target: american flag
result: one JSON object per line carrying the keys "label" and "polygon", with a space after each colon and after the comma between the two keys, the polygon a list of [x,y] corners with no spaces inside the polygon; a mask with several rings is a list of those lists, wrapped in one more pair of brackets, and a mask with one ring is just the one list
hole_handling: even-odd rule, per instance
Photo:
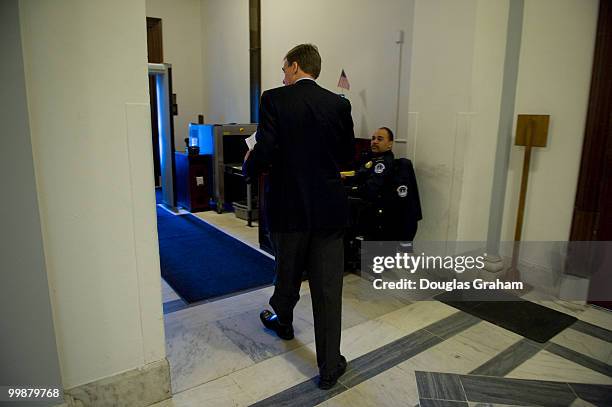
{"label": "american flag", "polygon": [[350,90],[350,85],[344,69],[342,69],[338,83],[338,85],[337,86],[343,89]]}

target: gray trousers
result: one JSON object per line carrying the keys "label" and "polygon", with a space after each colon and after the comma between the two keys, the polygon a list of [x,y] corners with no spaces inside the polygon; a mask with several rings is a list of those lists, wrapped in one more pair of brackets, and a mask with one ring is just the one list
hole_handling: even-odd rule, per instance
{"label": "gray trousers", "polygon": [[344,263],[343,230],[332,231],[276,232],[271,234],[276,260],[276,276],[274,292],[269,302],[282,324],[290,324],[293,320],[293,310],[299,299],[299,291],[304,270],[308,278],[312,300],[318,370],[323,374],[334,371],[340,362],[342,287]]}

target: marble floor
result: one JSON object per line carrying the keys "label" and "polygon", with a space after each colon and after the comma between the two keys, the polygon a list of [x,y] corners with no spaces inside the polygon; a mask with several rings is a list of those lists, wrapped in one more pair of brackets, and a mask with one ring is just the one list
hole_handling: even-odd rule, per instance
{"label": "marble floor", "polygon": [[[410,302],[393,296],[369,297],[362,288],[367,282],[355,275],[349,274],[344,278],[342,352],[349,361],[349,368],[336,387],[327,392],[317,389],[311,297],[306,283],[302,286],[301,297],[295,312],[295,340],[283,341],[260,326],[258,314],[266,305],[273,288],[268,287],[192,306],[164,308],[167,355],[171,368],[173,398],[155,405],[155,407],[280,405],[303,406],[500,406],[504,405],[543,406],[612,406],[612,313],[594,307],[559,301],[539,302],[545,306],[575,316],[579,320],[546,343],[537,343],[437,301]],[[197,216],[252,246],[257,246],[257,228],[249,228],[232,214],[205,212]],[[182,301],[166,283],[162,281],[164,305]]]}

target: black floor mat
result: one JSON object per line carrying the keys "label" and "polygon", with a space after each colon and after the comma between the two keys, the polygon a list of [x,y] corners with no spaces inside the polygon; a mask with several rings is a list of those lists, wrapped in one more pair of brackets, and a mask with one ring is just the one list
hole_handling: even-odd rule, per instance
{"label": "black floor mat", "polygon": [[563,330],[574,323],[577,319],[571,316],[531,302],[504,291],[498,290],[456,290],[436,295],[435,299],[522,336],[540,343],[546,342]]}

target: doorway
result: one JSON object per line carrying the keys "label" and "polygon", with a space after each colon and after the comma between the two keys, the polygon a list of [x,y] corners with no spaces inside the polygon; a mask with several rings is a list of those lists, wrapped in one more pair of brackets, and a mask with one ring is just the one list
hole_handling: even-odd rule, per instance
{"label": "doorway", "polygon": [[[157,93],[155,79],[153,76],[149,76],[149,89],[151,112],[151,133],[153,150],[154,172],[155,188],[161,186],[161,176],[160,153],[159,145],[157,101]],[[163,63],[162,23],[162,19],[158,18],[146,17],[148,61],[150,63]]]}
{"label": "doorway", "polygon": [[[599,11],[589,100],[580,170],[570,237],[569,241],[612,241],[612,169],[612,90],[612,2],[602,1],[599,5]],[[612,310],[612,301],[601,301],[602,295],[597,293],[602,289],[609,286],[612,270],[607,269],[592,276],[589,291],[589,303]]]}

